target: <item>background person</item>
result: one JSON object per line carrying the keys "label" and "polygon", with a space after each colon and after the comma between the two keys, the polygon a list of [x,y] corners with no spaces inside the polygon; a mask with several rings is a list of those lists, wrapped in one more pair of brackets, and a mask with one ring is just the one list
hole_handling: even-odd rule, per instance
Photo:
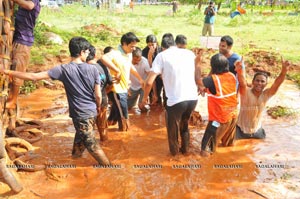
{"label": "background person", "polygon": [[208,36],[212,36],[214,33],[214,29],[215,17],[217,13],[217,8],[215,6],[214,2],[210,1],[212,2],[209,2],[209,6],[205,8],[204,14],[205,16],[204,23],[202,31],[202,36],[206,36],[208,33]]}

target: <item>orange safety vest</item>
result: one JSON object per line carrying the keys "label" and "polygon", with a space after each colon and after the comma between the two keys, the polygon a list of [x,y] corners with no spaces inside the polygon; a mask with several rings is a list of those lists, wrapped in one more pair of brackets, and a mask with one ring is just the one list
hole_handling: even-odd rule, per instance
{"label": "orange safety vest", "polygon": [[216,121],[222,123],[226,123],[232,119],[237,117],[237,105],[238,103],[237,98],[236,81],[236,77],[230,72],[226,72],[226,73],[215,75],[217,74],[213,74],[212,77],[214,84],[216,88],[216,93],[215,95],[211,94],[208,89],[208,107],[209,121]]}

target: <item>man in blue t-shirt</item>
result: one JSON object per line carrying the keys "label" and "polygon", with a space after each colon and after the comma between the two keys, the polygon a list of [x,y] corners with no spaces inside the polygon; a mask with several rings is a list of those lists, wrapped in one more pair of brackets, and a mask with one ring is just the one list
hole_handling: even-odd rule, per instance
{"label": "man in blue t-shirt", "polygon": [[223,54],[228,60],[229,62],[229,71],[236,75],[236,73],[234,63],[239,60],[239,61],[241,60],[241,56],[236,53],[232,52],[233,40],[229,35],[224,35],[226,36],[221,37],[219,45],[219,53]]}
{"label": "man in blue t-shirt", "polygon": [[205,17],[204,23],[202,31],[202,36],[206,36],[208,32],[209,37],[210,36],[212,36],[214,32],[214,27],[215,17],[217,13],[217,8],[215,6],[214,2],[210,1],[212,2],[209,2],[209,6],[205,8],[205,9],[204,13]]}
{"label": "man in blue t-shirt", "polygon": [[85,39],[81,37],[73,37],[69,43],[69,48],[72,59],[70,63],[57,66],[49,70],[36,73],[29,73],[10,70],[3,70],[3,67],[0,67],[0,74],[3,74],[25,80],[30,80],[34,81],[51,78],[53,80],[58,80],[63,82],[67,96],[69,107],[69,115],[72,119],[76,132],[73,146],[72,155],[73,159],[81,156],[85,149],[96,159],[99,164],[104,165],[111,164],[101,148],[97,143],[94,135],[93,128],[97,114],[101,111],[101,94],[99,73],[96,67],[85,62],[89,52],[90,43]]}

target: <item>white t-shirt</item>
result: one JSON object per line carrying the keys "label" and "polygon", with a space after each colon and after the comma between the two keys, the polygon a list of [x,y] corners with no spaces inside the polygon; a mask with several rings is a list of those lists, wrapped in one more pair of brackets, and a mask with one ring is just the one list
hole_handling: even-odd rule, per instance
{"label": "white t-shirt", "polygon": [[[140,58],[142,58],[140,62],[134,66],[136,70],[142,79],[145,80],[147,78],[147,74],[150,70],[150,67],[147,59],[143,57]],[[131,82],[130,88],[133,90],[138,90],[142,87],[139,81],[134,75],[130,74],[130,78]]]}
{"label": "white t-shirt", "polygon": [[161,74],[162,76],[164,86],[166,93],[167,99],[168,97],[167,104],[168,106],[172,106],[180,102],[191,100],[197,100],[198,98],[197,87],[195,81],[195,56],[193,52],[189,50],[175,47],[174,45],[166,50],[158,54],[154,61],[152,64],[151,72],[152,71],[157,74]]}

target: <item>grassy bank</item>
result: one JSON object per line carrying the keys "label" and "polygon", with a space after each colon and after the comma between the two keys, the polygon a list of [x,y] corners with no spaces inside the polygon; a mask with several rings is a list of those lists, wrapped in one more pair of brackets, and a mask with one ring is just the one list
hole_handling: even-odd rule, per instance
{"label": "grassy bank", "polygon": [[[63,37],[66,43],[73,35],[84,35],[87,37],[82,29],[83,26],[94,24],[103,24],[117,31],[121,34],[130,31],[134,32],[142,39],[140,44],[143,48],[145,37],[149,34],[155,34],[160,38],[164,33],[169,32],[173,33],[174,35],[183,34],[188,37],[189,48],[197,47],[201,47],[199,40],[201,33],[203,22],[203,10],[200,11],[192,6],[180,6],[177,14],[173,17],[171,11],[171,6],[163,5],[147,5],[135,6],[133,12],[126,6],[123,11],[115,10],[116,11],[98,10],[92,7],[79,5],[70,5],[57,9],[50,9],[43,6],[39,19],[40,21],[52,25],[52,29]],[[235,39],[234,50],[242,54],[253,49],[260,49],[280,52],[285,58],[296,62],[300,61],[299,51],[300,53],[300,15],[296,16],[288,16],[289,11],[284,11],[280,10],[272,12],[259,10],[248,11],[247,14],[230,18],[228,8],[221,8],[220,12],[216,19],[215,30],[215,35],[219,36],[229,34]],[[91,34],[89,39],[100,48],[109,45],[116,46],[119,42],[120,35],[101,34],[100,37]]]}
{"label": "grassy bank", "polygon": [[[200,40],[203,22],[203,6],[201,11],[190,5],[181,5],[177,14],[173,16],[171,10],[171,6],[163,5],[136,5],[133,12],[126,6],[122,11],[118,9],[111,11],[103,9],[98,11],[93,7],[74,4],[55,9],[43,7],[39,18],[39,22],[36,28],[36,42],[32,50],[32,64],[43,64],[45,54],[59,54],[61,50],[67,50],[68,41],[71,37],[80,35],[85,37],[99,49],[109,45],[114,46],[118,45],[122,34],[129,31],[134,32],[141,40],[139,47],[145,47],[145,37],[149,34],[155,34],[160,39],[163,34],[167,32],[171,32],[175,35],[180,34],[186,35],[188,39],[188,48],[201,47]],[[277,54],[279,59],[281,54],[284,58],[298,64],[300,60],[300,15],[294,16],[288,14],[293,10],[283,10],[279,9],[271,12],[270,8],[248,9],[246,14],[241,16],[237,16],[232,19],[229,15],[229,8],[221,8],[216,18],[215,29],[215,36],[230,35],[234,38],[234,51],[235,51],[245,56],[252,51],[262,50]],[[61,36],[64,41],[64,45],[53,45],[47,44],[43,35],[46,31],[54,32]],[[88,28],[82,28],[92,24],[103,24],[106,29],[92,29],[96,26],[91,26]],[[42,24],[47,24],[48,27]]]}

